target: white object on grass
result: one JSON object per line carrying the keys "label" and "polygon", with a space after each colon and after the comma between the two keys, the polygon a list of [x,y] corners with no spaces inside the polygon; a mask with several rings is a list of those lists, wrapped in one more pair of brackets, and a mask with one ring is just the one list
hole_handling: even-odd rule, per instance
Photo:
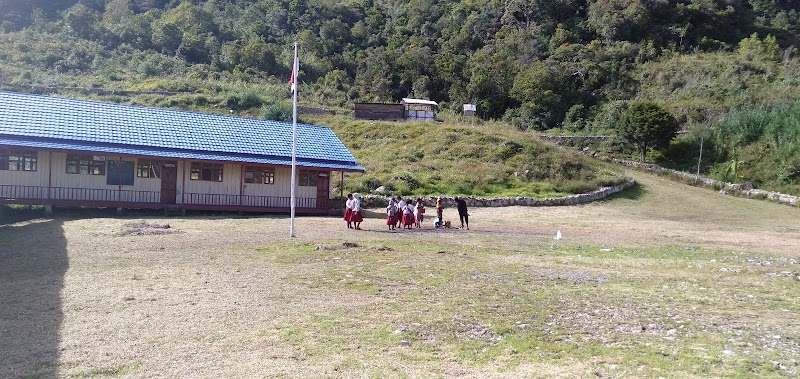
{"label": "white object on grass", "polygon": [[562,237],[560,230],[558,230],[555,237],[553,238],[556,240],[560,240]]}

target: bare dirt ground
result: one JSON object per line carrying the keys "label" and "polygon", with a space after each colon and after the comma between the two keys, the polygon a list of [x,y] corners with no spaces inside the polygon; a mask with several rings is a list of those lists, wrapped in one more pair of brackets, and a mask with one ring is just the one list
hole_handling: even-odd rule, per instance
{"label": "bare dirt ground", "polygon": [[[471,209],[471,230],[434,230],[429,219],[422,231],[387,231],[381,218],[366,219],[363,231],[347,230],[338,218],[302,217],[297,220],[297,238],[289,238],[287,217],[87,218],[55,217],[0,226],[0,378],[57,377],[120,377],[143,378],[174,377],[500,377],[566,377],[591,372],[590,362],[570,361],[571,370],[559,365],[517,365],[510,371],[487,365],[465,364],[451,353],[408,364],[402,345],[371,352],[357,343],[313,340],[316,335],[353,337],[373,329],[358,312],[389,312],[398,306],[391,299],[360,291],[303,284],[303,271],[253,257],[258,248],[275,247],[293,255],[292,247],[347,241],[368,245],[412,243],[422,251],[442,246],[470,249],[552,249],[554,244],[587,245],[612,248],[677,246],[747,252],[755,257],[800,258],[800,209],[767,202],[728,197],[643,174],[632,173],[641,185],[611,200],[576,207]],[[329,314],[342,314],[347,323],[331,325],[318,322]],[[563,273],[546,269],[537,271],[538,277],[563,280]],[[383,328],[395,328],[396,317],[386,313]],[[457,223],[455,209],[447,209],[444,216]],[[558,230],[562,235],[560,242],[552,239]],[[355,362],[351,356],[368,357]],[[635,377],[631,372],[618,376]]]}

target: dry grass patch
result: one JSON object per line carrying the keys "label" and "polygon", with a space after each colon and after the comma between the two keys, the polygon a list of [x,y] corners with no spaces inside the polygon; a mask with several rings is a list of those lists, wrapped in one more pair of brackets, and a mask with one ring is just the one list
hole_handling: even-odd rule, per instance
{"label": "dry grass patch", "polygon": [[[37,220],[0,227],[0,377],[465,377],[469,378],[562,377],[795,377],[800,371],[800,302],[797,279],[799,238],[792,228],[800,210],[764,202],[727,197],[641,175],[639,189],[612,200],[578,207],[472,209],[472,230],[438,230],[386,231],[380,220],[366,220],[363,231],[348,230],[339,218],[305,217],[297,219],[298,238],[289,238],[286,217],[149,219],[101,218]],[[167,224],[180,234],[130,235],[127,230]],[[558,229],[564,238],[552,239]]]}

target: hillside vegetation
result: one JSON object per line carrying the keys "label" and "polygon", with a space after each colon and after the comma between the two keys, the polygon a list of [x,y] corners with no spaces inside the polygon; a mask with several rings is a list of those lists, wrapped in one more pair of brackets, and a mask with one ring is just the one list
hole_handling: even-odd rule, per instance
{"label": "hillside vegetation", "polygon": [[450,123],[439,125],[428,122],[407,122],[403,123],[354,121],[341,117],[328,117],[318,120],[321,124],[332,125],[335,132],[352,151],[360,164],[367,168],[367,175],[350,175],[345,180],[346,190],[368,193],[383,185],[388,193],[424,195],[446,194],[451,195],[554,197],[589,191],[599,187],[622,183],[622,173],[574,152],[562,150],[541,142],[534,136],[499,123],[482,124],[475,127]]}
{"label": "hillside vegetation", "polygon": [[[301,79],[321,102],[345,107],[355,101],[392,101],[407,96],[428,97],[455,111],[464,103],[477,103],[479,115],[486,118],[504,118],[524,128],[547,129],[565,126],[575,130],[595,126],[594,119],[605,114],[608,102],[640,98],[662,101],[681,114],[685,97],[726,97],[725,106],[797,99],[796,94],[770,90],[791,82],[796,62],[796,46],[800,45],[800,16],[792,0],[588,0],[392,1],[352,0],[347,2],[279,0],[66,0],[22,2],[3,0],[0,5],[4,70],[2,79],[16,83],[129,88],[153,78],[218,80],[249,83],[289,78],[292,43],[299,42],[302,52]],[[747,100],[740,97],[742,89],[755,89]]]}
{"label": "hillside vegetation", "polygon": [[[292,45],[297,41],[301,50],[301,87],[303,104],[350,110],[354,101],[395,101],[408,96],[435,99],[444,111],[459,112],[463,103],[477,104],[478,115],[485,120],[502,120],[522,130],[585,134],[616,134],[619,118],[631,102],[653,102],[669,111],[685,130],[706,129],[729,130],[721,124],[734,112],[774,112],[794,107],[800,98],[798,49],[800,45],[800,17],[795,0],[493,0],[329,1],[285,0],[0,0],[0,88],[38,91],[34,86],[56,87],[61,95],[101,88],[126,91],[162,91],[129,99],[130,92],[115,99],[165,107],[192,108],[268,118],[287,118],[285,89],[292,59]],[[751,150],[761,150],[755,139],[738,146],[718,140],[712,154],[707,154],[700,171],[724,178],[727,166]],[[670,166],[692,169],[691,160],[699,154],[700,133],[692,132],[665,151],[651,150],[646,158]],[[736,180],[751,180],[769,188],[793,189],[800,185],[792,157],[783,157],[786,175],[756,176],[755,170],[737,170]],[[751,167],[773,165],[756,154],[744,158]],[[613,154],[628,154],[625,145]]]}
{"label": "hillside vegetation", "polygon": [[764,107],[746,110],[736,110],[727,116],[714,136],[721,163],[714,166],[720,176],[732,181],[752,180],[755,185],[765,185],[786,193],[800,194],[800,102],[794,104],[771,108]]}

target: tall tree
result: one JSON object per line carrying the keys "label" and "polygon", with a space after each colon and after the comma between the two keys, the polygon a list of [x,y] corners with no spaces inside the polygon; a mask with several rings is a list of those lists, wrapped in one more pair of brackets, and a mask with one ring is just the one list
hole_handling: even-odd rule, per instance
{"label": "tall tree", "polygon": [[640,162],[644,162],[644,158],[646,153],[649,148],[662,148],[668,146],[678,129],[678,124],[676,120],[668,111],[656,104],[647,102],[632,103],[627,110],[623,113],[619,126],[619,135],[624,139],[635,146],[640,154]]}

